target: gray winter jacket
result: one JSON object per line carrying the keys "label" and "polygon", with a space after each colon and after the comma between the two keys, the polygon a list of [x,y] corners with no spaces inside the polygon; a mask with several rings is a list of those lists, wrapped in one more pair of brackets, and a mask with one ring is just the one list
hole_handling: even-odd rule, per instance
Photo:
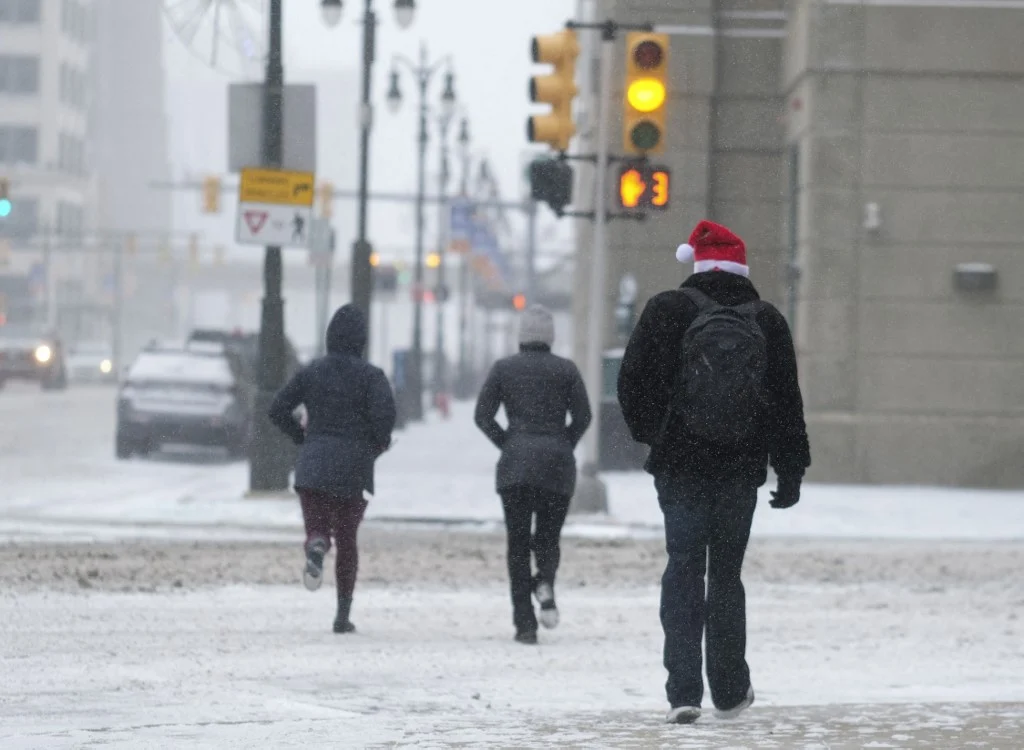
{"label": "gray winter jacket", "polygon": [[[520,353],[499,361],[492,368],[478,398],[475,415],[476,424],[501,451],[497,469],[497,491],[501,493],[515,486],[535,487],[569,497],[575,489],[576,465],[573,451],[590,424],[592,416],[584,384],[575,364],[551,353],[546,345],[530,344],[521,347]],[[508,420],[508,428],[503,430],[494,417],[503,404]],[[572,420],[567,424],[567,414]]]}

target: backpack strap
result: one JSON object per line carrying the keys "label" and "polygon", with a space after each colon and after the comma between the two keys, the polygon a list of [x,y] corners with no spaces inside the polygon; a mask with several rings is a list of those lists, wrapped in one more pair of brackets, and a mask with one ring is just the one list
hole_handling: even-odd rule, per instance
{"label": "backpack strap", "polygon": [[707,295],[698,289],[691,287],[686,287],[681,289],[682,294],[698,308],[698,314],[706,313],[721,306]]}

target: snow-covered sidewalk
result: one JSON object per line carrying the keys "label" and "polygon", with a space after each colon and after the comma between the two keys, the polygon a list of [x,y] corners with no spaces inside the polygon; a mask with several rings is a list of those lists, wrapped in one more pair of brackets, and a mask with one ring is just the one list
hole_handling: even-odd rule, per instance
{"label": "snow-covered sidewalk", "polygon": [[[2,466],[4,481],[0,489],[0,539],[38,539],[57,540],[147,537],[208,538],[285,538],[302,528],[296,499],[246,499],[247,465],[199,455],[117,463],[111,455],[110,443],[105,441],[78,442],[65,453],[43,454]],[[910,488],[817,486],[805,486],[801,503],[787,512],[771,511],[765,501],[755,518],[754,537],[793,537],[886,539],[1024,539],[1024,493]],[[369,519],[467,523],[493,529],[501,523],[501,506],[495,494],[493,472],[498,453],[473,426],[470,404],[457,404],[451,419],[443,422],[434,415],[398,434],[396,446],[379,461],[377,493],[368,513]],[[661,516],[651,478],[644,473],[607,473],[611,519],[571,519],[566,533],[571,536],[660,536]],[[107,404],[97,405],[97,418],[109,418]],[[762,489],[762,499],[766,501],[771,486]]]}
{"label": "snow-covered sidewalk", "polygon": [[567,590],[562,593],[563,628],[543,635],[540,648],[521,647],[508,637],[508,598],[504,588],[410,591],[366,587],[354,615],[361,633],[343,638],[329,633],[330,593],[313,597],[296,587],[237,587],[163,594],[29,594],[0,596],[4,677],[0,684],[0,745],[7,750],[34,748],[305,748],[326,744],[333,747],[596,747],[769,748],[964,747],[978,739],[987,748],[1014,747],[1024,733],[1024,657],[1019,623],[1008,621],[1001,602],[984,590],[912,591],[897,585],[812,586],[783,584],[758,587],[750,596],[750,661],[759,699],[754,709],[733,724],[709,716],[693,727],[662,727],[664,675],[659,664],[661,642],[655,590]]}

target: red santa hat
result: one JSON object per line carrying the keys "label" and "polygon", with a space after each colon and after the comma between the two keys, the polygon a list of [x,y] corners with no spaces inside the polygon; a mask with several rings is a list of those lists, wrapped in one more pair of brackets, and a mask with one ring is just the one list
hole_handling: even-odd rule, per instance
{"label": "red santa hat", "polygon": [[688,243],[678,246],[676,253],[677,260],[682,263],[694,262],[694,273],[710,271],[723,271],[747,277],[749,273],[746,257],[746,250],[744,241],[727,228],[706,220],[701,220],[690,235]]}

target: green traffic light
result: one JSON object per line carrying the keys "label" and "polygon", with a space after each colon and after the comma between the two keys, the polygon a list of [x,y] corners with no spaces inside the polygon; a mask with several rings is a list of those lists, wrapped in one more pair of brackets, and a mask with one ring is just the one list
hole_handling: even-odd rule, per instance
{"label": "green traffic light", "polygon": [[13,207],[11,201],[5,198],[6,199],[0,199],[0,218],[5,218],[9,216],[12,212]]}
{"label": "green traffic light", "polygon": [[649,121],[645,120],[635,125],[630,132],[630,140],[635,148],[645,151],[653,149],[659,144],[661,137],[661,132],[657,125]]}

